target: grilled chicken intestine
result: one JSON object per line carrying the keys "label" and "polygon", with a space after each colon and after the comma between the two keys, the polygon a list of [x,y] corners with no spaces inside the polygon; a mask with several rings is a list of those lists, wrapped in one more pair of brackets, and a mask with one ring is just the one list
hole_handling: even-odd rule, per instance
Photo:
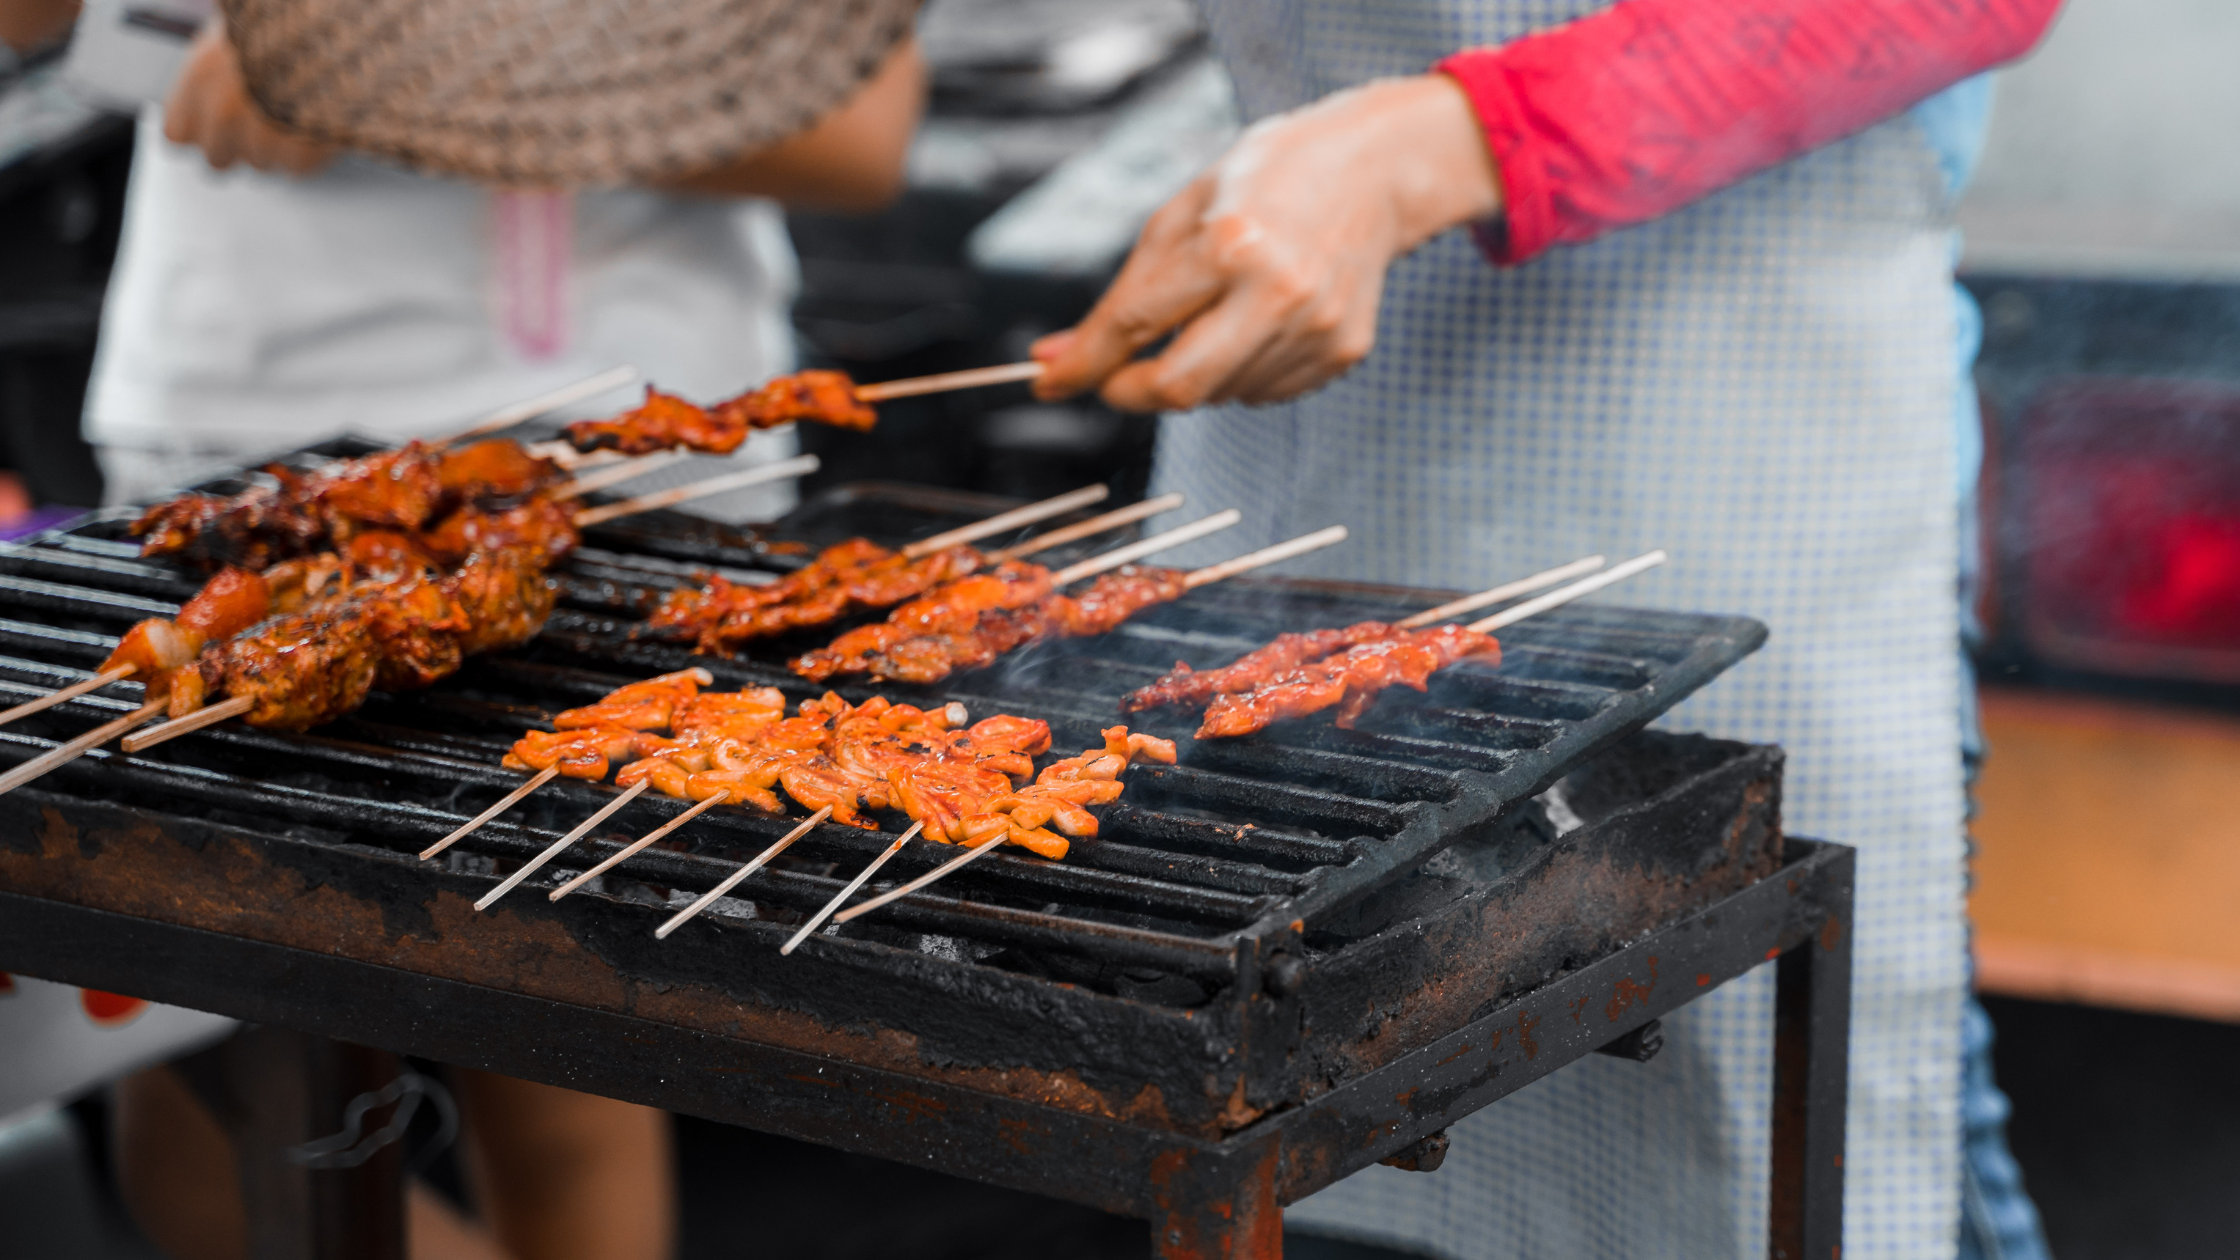
{"label": "grilled chicken intestine", "polygon": [[[1033,760],[1051,747],[1049,727],[1039,720],[1001,714],[970,724],[959,704],[921,708],[876,697],[854,706],[833,693],[806,701],[788,718],[783,694],[769,687],[732,693],[704,693],[689,670],[625,687],[555,720],[563,729],[529,732],[509,751],[504,764],[520,772],[555,768],[563,776],[595,780],[620,763],[614,782],[625,788],[644,782],[672,797],[703,801],[718,795],[774,813],[783,811],[780,793],[807,809],[831,808],[833,821],[875,829],[865,811],[899,810],[924,824],[927,838],[955,844],[1016,843],[1046,858],[1065,857],[1072,840],[1095,835],[1097,823],[1086,806],[1108,803],[1120,794],[1119,774],[1135,758],[1173,762],[1173,744],[1116,727],[1106,732],[1105,746],[1056,763],[1036,775]],[[664,706],[668,712],[667,736],[653,725]]]}

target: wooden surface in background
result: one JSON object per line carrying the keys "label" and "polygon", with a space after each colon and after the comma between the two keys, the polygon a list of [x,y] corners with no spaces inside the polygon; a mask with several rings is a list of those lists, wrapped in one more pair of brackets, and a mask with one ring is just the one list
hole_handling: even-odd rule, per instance
{"label": "wooden surface in background", "polygon": [[1974,895],[1980,989],[2009,995],[2240,1021],[2240,720],[2092,698],[1986,688],[1981,699],[1990,752],[1980,784]]}

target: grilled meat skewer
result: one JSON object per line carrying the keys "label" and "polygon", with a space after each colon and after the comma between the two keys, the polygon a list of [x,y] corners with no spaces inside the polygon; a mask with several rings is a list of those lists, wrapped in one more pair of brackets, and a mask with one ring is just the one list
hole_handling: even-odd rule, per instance
{"label": "grilled meat skewer", "polygon": [[556,463],[533,456],[516,441],[493,439],[446,451],[421,442],[357,459],[339,460],[306,475],[276,463],[265,470],[281,482],[277,488],[256,488],[231,497],[189,494],[150,507],[130,528],[131,535],[144,538],[143,555],[176,555],[199,562],[230,561],[261,570],[276,561],[329,549],[369,529],[417,531],[466,505],[521,497],[558,486],[567,476]]}
{"label": "grilled meat skewer", "polygon": [[711,454],[727,454],[736,450],[753,430],[773,428],[805,420],[856,431],[868,431],[876,424],[876,411],[855,397],[855,384],[844,372],[808,370],[775,379],[735,397],[706,408],[649,386],[640,406],[608,420],[579,421],[566,426],[565,437],[579,451],[610,449],[631,456],[682,447]]}

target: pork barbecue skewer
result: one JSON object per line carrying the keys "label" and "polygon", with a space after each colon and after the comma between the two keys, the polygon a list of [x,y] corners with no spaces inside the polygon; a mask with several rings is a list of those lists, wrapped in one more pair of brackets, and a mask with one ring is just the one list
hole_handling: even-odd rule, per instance
{"label": "pork barbecue skewer", "polygon": [[[1128,569],[1105,575],[1078,597],[1059,593],[1064,585],[1124,564],[1180,540],[1164,534],[1033,581],[1015,576],[1013,588],[997,595],[990,586],[964,589],[964,582],[897,610],[887,622],[846,632],[826,648],[792,661],[794,672],[818,683],[845,673],[922,684],[938,682],[960,669],[985,667],[1004,654],[1033,642],[1106,633],[1146,608],[1178,599],[1201,586],[1338,543],[1347,536],[1344,526],[1334,526],[1191,572],[1158,568]],[[982,579],[1007,577],[1001,570]]]}
{"label": "pork barbecue skewer", "polygon": [[742,587],[716,576],[703,588],[672,592],[648,621],[649,631],[693,637],[696,652],[729,656],[740,643],[832,623],[854,612],[891,608],[953,581],[1071,542],[1121,527],[1180,506],[1185,496],[1174,494],[1118,509],[993,552],[981,552],[962,542],[928,551],[919,546],[892,553],[852,540],[827,549],[792,586]]}
{"label": "pork barbecue skewer", "polygon": [[868,404],[892,399],[1033,379],[1042,374],[1042,364],[1029,362],[860,385],[843,372],[813,369],[776,377],[733,398],[703,408],[683,398],[648,387],[641,405],[611,419],[576,422],[565,427],[565,440],[578,451],[613,450],[632,455],[681,448],[723,455],[737,449],[753,431],[807,421],[864,433],[876,426],[877,412]]}
{"label": "pork barbecue skewer", "polygon": [[[463,656],[524,643],[540,629],[558,594],[543,570],[573,550],[584,514],[534,492],[522,504],[497,513],[462,507],[426,534],[370,529],[351,538],[347,555],[297,557],[272,568],[293,578],[257,588],[246,570],[205,583],[208,608],[181,608],[189,628],[155,618],[134,627],[96,676],[162,667],[144,682],[154,691],[132,717],[105,724],[0,776],[0,793],[31,780],[169,709],[172,720],[126,737],[124,751],[134,753],[238,715],[253,725],[295,729],[335,718],[356,708],[370,688],[423,687],[456,669]],[[805,474],[818,466],[812,455],[714,479],[726,486]],[[329,599],[314,596],[318,582],[350,574],[356,565],[386,568],[392,575],[384,582],[352,584]],[[676,501],[675,491],[599,508],[603,519]],[[238,693],[215,705],[202,705],[207,690],[221,683]],[[430,581],[424,573],[450,560],[459,565],[449,576]],[[253,634],[251,630],[271,612],[283,614]],[[200,660],[184,645],[199,634]],[[705,482],[678,490],[708,493]],[[41,698],[46,708],[68,698]]]}
{"label": "pork barbecue skewer", "polygon": [[1222,667],[1197,671],[1181,660],[1162,678],[1121,698],[1121,713],[1132,714],[1163,707],[1202,707],[1221,694],[1251,690],[1264,681],[1349,648],[1391,637],[1396,633],[1423,627],[1500,601],[1536,591],[1602,567],[1606,558],[1596,554],[1432,608],[1393,623],[1366,621],[1345,627],[1286,633]]}
{"label": "pork barbecue skewer", "polygon": [[1385,689],[1398,684],[1425,691],[1431,674],[1465,659],[1484,657],[1498,663],[1500,648],[1490,632],[1583,596],[1667,561],[1666,553],[1658,549],[1464,627],[1445,625],[1427,629],[1401,630],[1390,636],[1354,646],[1271,677],[1252,689],[1218,694],[1207,704],[1197,739],[1236,737],[1257,732],[1283,720],[1335,708],[1337,726],[1350,728]]}
{"label": "pork barbecue skewer", "polygon": [[674,591],[650,619],[649,629],[671,632],[692,631],[700,643],[699,651],[722,654],[722,626],[727,620],[755,615],[760,610],[817,599],[831,587],[884,575],[890,571],[951,553],[952,549],[1104,500],[1110,494],[1106,485],[1094,484],[890,550],[860,536],[826,547],[804,566],[774,582],[757,586],[734,584],[718,575],[702,588]]}
{"label": "pork barbecue skewer", "polygon": [[[1108,803],[1120,794],[1116,775],[1136,756],[1173,761],[1172,743],[1113,727],[1105,746],[1055,764],[1022,788],[1012,782],[1034,774],[1033,757],[1049,747],[1047,724],[1001,714],[959,731],[967,716],[954,704],[923,710],[876,697],[853,706],[832,695],[802,703],[798,718],[783,718],[783,698],[765,689],[732,697],[717,692],[677,701],[669,727],[676,738],[647,749],[615,781],[626,789],[586,822],[550,846],[477,903],[478,910],[492,904],[652,784],[669,796],[699,801],[692,809],[547,894],[554,901],[652,844],[715,802],[735,800],[775,814],[783,808],[773,789],[844,823],[868,827],[858,809],[900,809],[944,843],[1016,843],[1052,860],[1065,856],[1072,838],[1094,836],[1098,824],[1083,806]],[[612,699],[577,711],[577,729],[590,741],[659,722],[658,703],[625,706],[643,722],[616,721]],[[567,732],[530,733],[507,758],[508,766],[524,769],[552,753]],[[658,701],[671,676],[632,686]],[[712,704],[718,719],[695,727],[692,711]],[[596,767],[590,757],[578,762],[577,777],[591,777]],[[743,726],[726,714],[749,717]]]}

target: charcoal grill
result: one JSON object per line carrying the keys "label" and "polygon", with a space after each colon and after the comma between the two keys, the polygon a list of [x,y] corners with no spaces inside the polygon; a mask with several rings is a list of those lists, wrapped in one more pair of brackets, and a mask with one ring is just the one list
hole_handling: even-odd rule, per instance
{"label": "charcoal grill", "polygon": [[[1060,864],[1004,852],[779,959],[774,947],[886,844],[886,836],[827,824],[665,943],[650,929],[788,826],[748,810],[719,808],[562,903],[536,895],[683,808],[649,796],[486,915],[469,908],[491,885],[613,796],[611,787],[561,781],[428,865],[410,856],[519,783],[495,761],[519,730],[636,677],[699,663],[725,686],[778,685],[796,700],[815,693],[781,665],[811,641],[784,639],[728,662],[631,635],[658,595],[703,568],[769,572],[801,563],[797,548],[860,532],[895,543],[999,510],[999,502],[917,488],[860,484],[823,495],[765,536],[662,513],[594,529],[564,574],[562,609],[528,648],[475,662],[430,692],[377,697],[353,718],[298,736],[220,725],[137,756],[99,752],[0,800],[0,967],[622,1097],[1145,1216],[1163,1256],[1276,1256],[1283,1204],[1379,1160],[1432,1168],[1446,1125],[1590,1051],[1644,1054],[1660,1015],[1757,964],[1779,957],[1774,1251],[1829,1256],[1838,1236],[1851,852],[1780,832],[1778,750],[1644,731],[1646,723],[1756,647],[1764,629],[1747,619],[1576,605],[1506,631],[1502,665],[1449,669],[1423,694],[1388,695],[1355,731],[1300,721],[1246,740],[1190,745],[1176,767],[1138,766],[1098,837]],[[937,690],[842,685],[837,691],[1047,717],[1060,755],[1095,744],[1119,697],[1183,655],[1204,666],[1287,629],[1405,615],[1447,593],[1262,578],[1213,586],[1098,639],[1039,646]],[[196,578],[138,557],[116,520],[91,520],[0,555],[0,706],[84,677],[131,620],[172,612]],[[0,764],[14,764],[137,703],[128,682],[0,732]],[[916,843],[884,872],[905,880],[954,851]]]}

